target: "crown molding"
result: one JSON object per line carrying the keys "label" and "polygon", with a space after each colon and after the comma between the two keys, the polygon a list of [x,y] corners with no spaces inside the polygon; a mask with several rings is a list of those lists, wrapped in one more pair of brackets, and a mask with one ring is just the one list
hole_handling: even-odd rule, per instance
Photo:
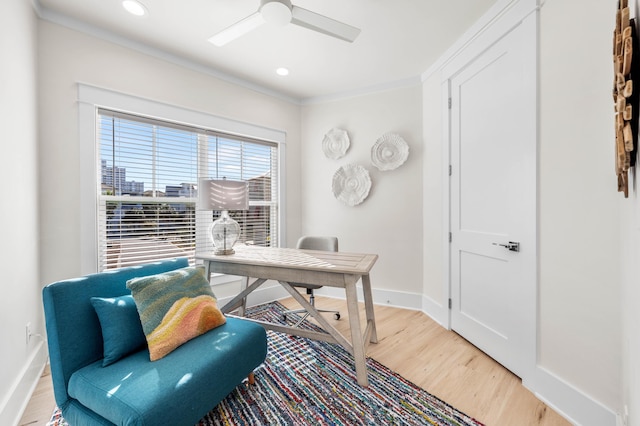
{"label": "crown molding", "polygon": [[301,105],[308,105],[328,103],[371,94],[386,91],[415,86],[422,84],[422,80],[420,74],[412,77],[361,88],[329,95],[305,98],[300,101]]}
{"label": "crown molding", "polygon": [[540,9],[546,0],[499,0],[474,24],[468,28],[466,32],[448,49],[425,71],[421,75],[421,82],[425,81],[438,72],[445,66],[454,59],[472,43],[489,29],[495,22],[499,20],[513,9],[521,9],[516,12],[519,21],[523,20],[532,13],[534,13]]}

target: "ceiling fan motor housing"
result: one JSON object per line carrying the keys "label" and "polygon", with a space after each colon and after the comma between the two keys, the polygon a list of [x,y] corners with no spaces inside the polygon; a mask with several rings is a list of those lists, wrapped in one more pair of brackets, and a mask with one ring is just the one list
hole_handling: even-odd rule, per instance
{"label": "ceiling fan motor housing", "polygon": [[360,29],[306,9],[292,5],[291,0],[261,0],[259,10],[215,34],[208,40],[213,44],[220,47],[266,23],[278,26],[284,26],[290,23],[299,26],[352,43],[359,35]]}
{"label": "ceiling fan motor housing", "polygon": [[260,12],[265,21],[270,24],[281,26],[285,25],[291,22],[292,16],[292,4],[290,0],[261,0]]}

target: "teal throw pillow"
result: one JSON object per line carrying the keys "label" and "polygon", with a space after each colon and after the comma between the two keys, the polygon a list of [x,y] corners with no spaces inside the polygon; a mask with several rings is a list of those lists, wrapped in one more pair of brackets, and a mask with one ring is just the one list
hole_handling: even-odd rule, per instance
{"label": "teal throw pillow", "polygon": [[131,294],[113,298],[106,298],[92,297],[90,300],[98,316],[102,331],[103,341],[103,366],[107,366],[127,355],[142,348],[146,344],[146,340],[140,320],[135,302]]}
{"label": "teal throw pillow", "polygon": [[159,274],[131,279],[127,282],[127,286],[131,291],[136,304],[148,346],[151,361],[157,360],[165,356],[184,343],[208,331],[225,323],[226,319],[218,307],[217,302],[202,267],[187,267]]}

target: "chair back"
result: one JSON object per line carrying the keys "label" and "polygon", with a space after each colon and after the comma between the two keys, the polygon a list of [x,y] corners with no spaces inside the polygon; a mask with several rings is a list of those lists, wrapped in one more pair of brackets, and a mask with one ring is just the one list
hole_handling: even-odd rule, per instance
{"label": "chair back", "polygon": [[[338,241],[337,237],[325,236],[302,236],[297,243],[297,248],[302,249],[324,251],[331,251],[338,252]],[[309,289],[318,289],[322,287],[322,285],[318,285],[299,283],[289,283],[295,287],[303,287]]]}
{"label": "chair back", "polygon": [[303,236],[298,240],[297,244],[297,248],[302,249],[314,250],[329,251],[338,252],[338,241],[337,237],[325,236]]}

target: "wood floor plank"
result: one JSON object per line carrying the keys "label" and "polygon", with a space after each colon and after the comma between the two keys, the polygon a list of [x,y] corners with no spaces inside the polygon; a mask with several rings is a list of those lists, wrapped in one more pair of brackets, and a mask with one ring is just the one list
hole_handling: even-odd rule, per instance
{"label": "wood floor plank", "polygon": [[[429,392],[489,426],[511,424],[527,426],[570,426],[569,422],[539,400],[521,384],[520,379],[454,332],[446,330],[422,312],[381,305],[375,305],[378,343],[369,345],[366,354]],[[19,425],[46,425],[55,406],[50,375],[46,369]],[[330,313],[325,318],[346,336],[350,336],[347,305],[345,300],[316,296],[316,307],[327,309],[338,309],[341,313],[341,319],[336,321]],[[296,309],[300,306],[292,297],[280,301],[290,309]],[[361,324],[365,323],[364,305],[360,305]]]}
{"label": "wood floor plank", "polygon": [[[538,399],[523,386],[520,379],[456,333],[445,329],[422,312],[381,305],[375,305],[375,312],[379,342],[368,346],[367,355],[395,371],[407,379],[464,412],[489,426],[509,424],[549,426],[570,426],[569,422]],[[343,300],[326,298],[316,296],[316,305],[320,308],[341,310],[341,320],[329,319],[331,323],[342,332],[348,332],[348,321],[342,321],[347,314],[346,304]],[[280,301],[289,308],[298,309],[297,302],[291,298]],[[364,319],[364,308],[361,304],[360,315]]]}

